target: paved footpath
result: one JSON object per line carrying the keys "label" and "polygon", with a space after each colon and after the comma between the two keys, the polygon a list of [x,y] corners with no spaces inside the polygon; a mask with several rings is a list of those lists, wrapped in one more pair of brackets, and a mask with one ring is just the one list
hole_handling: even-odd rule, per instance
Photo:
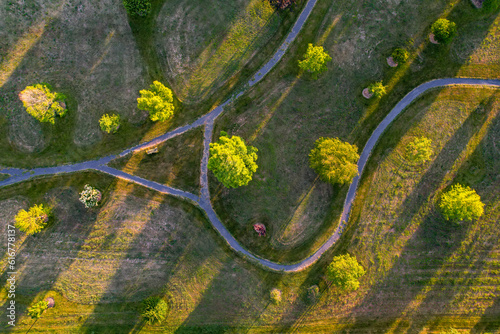
{"label": "paved footpath", "polygon": [[[417,87],[404,97],[383,120],[371,135],[362,152],[358,164],[359,177],[355,177],[348,190],[340,220],[340,224],[327,241],[313,254],[300,262],[292,264],[280,264],[259,257],[251,253],[239,243],[220,220],[214,210],[210,200],[207,165],[209,156],[209,146],[212,140],[215,119],[224,112],[224,107],[242,95],[243,91],[234,95],[222,104],[190,124],[181,127],[157,137],[150,141],[125,150],[117,155],[112,155],[99,159],[68,165],[27,170],[23,169],[11,168],[0,169],[0,173],[10,175],[10,177],[0,182],[0,187],[11,185],[41,176],[90,170],[96,170],[157,191],[185,199],[200,207],[205,213],[212,225],[225,240],[229,247],[249,260],[271,270],[286,272],[295,272],[305,269],[317,261],[341,236],[349,217],[349,213],[356,194],[356,190],[365,165],[375,145],[387,127],[412,101],[425,92],[433,88],[454,85],[482,86],[500,88],[500,80],[491,80],[460,78],[437,79],[423,84]],[[201,189],[198,195],[177,189],[152,181],[141,178],[107,166],[110,161],[160,144],[191,129],[204,125],[204,147],[201,165],[201,174],[200,179]],[[277,64],[300,31],[313,8],[317,0],[309,0],[291,31],[281,46],[269,62],[265,64],[247,84],[246,89],[252,86],[262,79]]]}

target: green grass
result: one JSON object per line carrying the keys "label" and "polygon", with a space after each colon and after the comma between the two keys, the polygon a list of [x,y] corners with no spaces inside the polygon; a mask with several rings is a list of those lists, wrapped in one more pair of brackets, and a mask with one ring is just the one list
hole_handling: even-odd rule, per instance
{"label": "green grass", "polygon": [[[461,44],[470,45],[466,40],[478,39],[497,34],[498,17],[494,15],[486,16],[465,1],[458,2],[412,1],[388,7],[380,1],[351,2],[320,1],[316,5],[301,34],[280,63],[261,83],[247,93],[217,120],[215,136],[222,130],[240,136],[259,149],[258,169],[253,180],[248,186],[232,190],[223,189],[212,177],[211,184],[214,204],[217,212],[238,240],[259,255],[281,261],[295,261],[303,258],[321,245],[336,226],[348,187],[322,185],[308,165],[308,155],[316,139],[322,136],[337,137],[357,145],[360,150],[374,129],[395,104],[414,87],[434,78],[462,76],[499,78],[499,70],[495,42],[486,52],[487,58],[469,57],[476,49],[463,49],[460,57],[455,56]],[[333,59],[328,65],[328,71],[315,80],[299,71],[297,64],[310,42],[323,45]],[[449,45],[433,45],[428,42],[429,26],[443,13],[448,13],[449,18],[457,23],[459,33]],[[396,46],[407,46],[411,54],[410,63],[391,69],[385,61]],[[365,100],[360,94],[371,82],[382,80],[388,87],[388,95],[379,100]],[[303,217],[304,222],[292,242],[283,244],[297,216]],[[270,232],[266,238],[258,238],[250,226],[255,222],[263,222]],[[322,200],[310,200],[305,209],[303,200],[312,190],[311,196]]]}
{"label": "green grass", "polygon": [[140,177],[194,193],[199,193],[200,169],[201,159],[203,152],[203,128],[196,128],[172,139],[158,146],[158,153],[147,155],[144,151],[113,161],[109,164],[111,167],[116,168]]}

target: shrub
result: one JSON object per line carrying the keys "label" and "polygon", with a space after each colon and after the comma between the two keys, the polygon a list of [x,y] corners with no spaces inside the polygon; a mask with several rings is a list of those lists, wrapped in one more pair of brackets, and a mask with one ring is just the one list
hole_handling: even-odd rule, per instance
{"label": "shrub", "polygon": [[424,137],[418,137],[408,144],[406,148],[406,155],[407,159],[413,162],[418,163],[422,163],[426,161],[429,161],[433,153],[432,144],[432,140],[428,138]]}
{"label": "shrub", "polygon": [[486,12],[493,12],[499,9],[500,7],[500,0],[485,0],[482,5],[482,9]]}
{"label": "shrub", "polygon": [[458,221],[467,220],[471,220],[479,218],[484,212],[484,205],[481,201],[480,197],[476,192],[476,191],[467,186],[464,186],[457,184],[452,186],[450,190],[442,195],[439,206],[444,216],[448,220]]}
{"label": "shrub", "polygon": [[402,48],[395,48],[391,55],[393,59],[396,63],[401,64],[405,63],[408,59],[409,57],[409,53],[406,49]]}
{"label": "shrub", "polygon": [[28,210],[28,211],[21,209],[18,213],[15,218],[15,225],[19,230],[24,232],[30,235],[40,232],[47,224],[49,218],[50,210],[48,207],[44,207],[41,203],[40,205],[35,205]]}
{"label": "shrub", "polygon": [[167,314],[169,310],[169,307],[166,301],[159,297],[152,296],[147,298],[142,302],[141,307],[141,314],[148,324],[161,323],[165,319]]}
{"label": "shrub", "polygon": [[141,97],[137,99],[139,109],[144,110],[149,112],[150,118],[153,121],[165,121],[172,117],[174,111],[173,98],[172,91],[159,82],[158,81],[154,81],[149,90],[140,90]]}
{"label": "shrub", "polygon": [[104,131],[108,133],[116,133],[120,126],[120,116],[116,114],[104,114],[100,119],[99,121],[101,130]]}
{"label": "shrub", "polygon": [[80,198],[79,200],[84,204],[86,208],[91,208],[97,206],[99,201],[101,200],[101,192],[95,188],[94,188],[87,184],[87,185],[84,186],[84,190],[80,193]]}
{"label": "shrub", "polygon": [[273,304],[278,304],[280,303],[282,298],[281,297],[281,292],[279,289],[275,288],[273,288],[270,292],[270,299]]}
{"label": "shrub", "polygon": [[315,170],[323,181],[333,184],[338,183],[342,184],[351,182],[354,177],[358,174],[357,162],[359,158],[356,145],[352,145],[346,142],[343,142],[337,138],[327,138],[321,137],[315,142],[315,146],[310,153],[310,167]]}
{"label": "shrub", "polygon": [[243,139],[237,136],[228,137],[226,132],[222,132],[218,142],[210,144],[210,157],[208,161],[208,168],[213,172],[216,177],[225,187],[234,188],[248,184],[252,179],[253,173],[257,170],[258,166],[255,162],[258,157],[256,148],[251,146],[247,147]]}
{"label": "shrub", "polygon": [[295,0],[269,0],[270,4],[277,9],[281,10],[285,9],[289,7],[297,1]]}
{"label": "shrub", "polygon": [[317,75],[322,72],[327,70],[326,62],[333,60],[324,50],[322,46],[313,46],[313,44],[309,43],[308,48],[304,56],[305,60],[299,61],[299,68],[300,68],[312,74],[314,78],[317,78]]}
{"label": "shrub", "polygon": [[320,291],[318,286],[317,285],[313,285],[307,289],[307,301],[312,304],[316,302],[319,299],[320,295]]}
{"label": "shrub", "polygon": [[348,254],[334,257],[327,269],[327,277],[331,280],[334,285],[345,291],[350,291],[357,290],[360,284],[358,279],[364,275],[365,271],[361,265],[357,261],[355,257],[352,257]]}
{"label": "shrub", "polygon": [[39,301],[32,306],[28,308],[28,315],[32,317],[30,318],[36,319],[40,318],[42,314],[48,307],[48,302],[46,301]]}
{"label": "shrub", "polygon": [[149,0],[123,0],[123,3],[126,10],[130,15],[144,17],[148,15],[151,9],[151,1]]}
{"label": "shrub", "polygon": [[53,124],[55,123],[55,116],[57,115],[61,117],[65,115],[66,111],[60,104],[65,98],[64,94],[52,92],[51,86],[45,83],[41,83],[33,86],[27,86],[24,90],[19,93],[19,97],[23,104],[29,114],[41,122],[47,122]]}
{"label": "shrub", "polygon": [[443,18],[436,21],[435,21],[431,27],[431,30],[434,35],[436,40],[439,42],[444,43],[450,41],[453,36],[456,32],[456,25],[455,23]]}
{"label": "shrub", "polygon": [[387,87],[383,85],[382,82],[375,82],[368,87],[370,93],[374,95],[376,98],[380,98],[386,94],[387,93],[386,88]]}

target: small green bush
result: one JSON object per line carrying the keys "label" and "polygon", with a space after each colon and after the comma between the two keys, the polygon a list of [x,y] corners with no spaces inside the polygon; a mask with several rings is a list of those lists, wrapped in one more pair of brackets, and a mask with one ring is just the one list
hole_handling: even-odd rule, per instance
{"label": "small green bush", "polygon": [[151,9],[151,1],[149,0],[123,0],[123,3],[126,10],[130,15],[144,17],[148,15]]}
{"label": "small green bush", "polygon": [[386,88],[387,87],[383,85],[382,82],[375,82],[368,87],[370,93],[374,95],[376,98],[380,98],[386,94],[387,93]]}
{"label": "small green bush", "polygon": [[43,83],[32,86],[27,86],[24,90],[19,93],[19,97],[28,113],[39,121],[54,124],[56,115],[62,117],[66,114],[66,109],[62,107],[60,103],[63,102],[66,97],[60,93],[53,92],[51,86],[46,83]]}
{"label": "small green bush", "polygon": [[270,292],[270,299],[272,303],[276,305],[280,303],[282,298],[281,297],[281,292],[279,289],[275,288],[273,288]]}
{"label": "small green bush", "polygon": [[451,40],[451,38],[455,35],[456,31],[456,24],[446,19],[442,18],[435,21],[431,27],[431,30],[434,35],[436,40],[441,43],[445,43]]}
{"label": "small green bush", "polygon": [[109,133],[116,133],[118,130],[120,126],[120,116],[116,114],[104,114],[99,121],[101,130],[106,132]]}
{"label": "small green bush", "polygon": [[161,323],[166,317],[169,310],[169,307],[166,301],[159,297],[152,296],[147,298],[142,302],[141,307],[141,314],[148,324]]}
{"label": "small green bush", "polygon": [[50,210],[48,207],[44,207],[42,203],[41,205],[35,205],[28,210],[28,211],[21,209],[18,213],[15,218],[15,227],[29,235],[32,235],[41,231],[47,224],[49,218]]}
{"label": "small green bush", "polygon": [[84,186],[84,190],[80,193],[80,199],[78,200],[84,204],[86,208],[91,208],[97,206],[99,201],[101,200],[101,192],[95,188],[94,188],[87,184],[87,185]]}
{"label": "small green bush", "polygon": [[393,59],[396,63],[401,64],[405,63],[408,59],[409,57],[409,53],[406,49],[402,48],[395,48],[391,55]]}
{"label": "small green bush", "polygon": [[31,318],[36,319],[40,318],[42,314],[48,307],[48,302],[46,301],[40,301],[28,308],[28,314]]}

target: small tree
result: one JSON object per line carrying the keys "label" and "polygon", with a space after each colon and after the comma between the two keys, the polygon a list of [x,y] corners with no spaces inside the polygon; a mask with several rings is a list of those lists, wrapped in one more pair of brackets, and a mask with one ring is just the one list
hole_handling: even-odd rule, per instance
{"label": "small tree", "polygon": [[324,50],[322,46],[313,46],[313,44],[309,43],[308,48],[304,56],[304,60],[299,61],[299,68],[300,68],[312,74],[314,78],[317,78],[317,75],[327,70],[326,62],[333,60]]}
{"label": "small tree", "polygon": [[312,304],[316,302],[319,299],[320,295],[320,291],[318,286],[317,285],[313,285],[307,289],[307,301]]}
{"label": "small tree", "polygon": [[87,185],[84,186],[84,190],[80,193],[80,198],[79,200],[84,204],[86,208],[91,208],[97,206],[99,201],[100,201],[102,196],[100,191],[97,189],[87,184]]}
{"label": "small tree", "polygon": [[208,168],[213,172],[216,177],[225,187],[234,188],[248,184],[252,179],[253,173],[257,170],[258,166],[255,162],[257,159],[257,148],[250,146],[247,147],[243,139],[237,136],[228,137],[226,132],[222,132],[218,142],[210,144],[210,157],[208,163]]}
{"label": "small tree", "polygon": [[364,275],[365,271],[361,265],[357,261],[355,257],[351,257],[348,253],[344,255],[336,256],[330,264],[327,269],[327,276],[330,281],[336,286],[345,291],[353,291],[358,289],[360,284],[358,279]]}
{"label": "small tree", "polygon": [[151,1],[149,0],[123,0],[123,3],[125,8],[129,15],[135,16],[139,16],[144,17],[148,15],[151,9]]}
{"label": "small tree", "polygon": [[280,303],[282,298],[281,297],[281,292],[279,289],[275,288],[273,288],[270,292],[270,299],[273,304],[278,304]]}
{"label": "small tree", "polygon": [[36,319],[40,318],[42,314],[48,307],[48,302],[46,301],[39,301],[32,306],[28,308],[28,314],[32,319]]}
{"label": "small tree", "polygon": [[27,211],[23,209],[19,211],[15,218],[15,225],[19,230],[24,232],[28,234],[28,235],[32,235],[39,232],[46,226],[49,219],[50,210],[48,207],[44,207],[42,203],[39,205],[35,205]]}
{"label": "small tree", "polygon": [[456,24],[446,19],[442,18],[435,21],[431,27],[431,30],[434,35],[436,40],[441,43],[449,42],[456,32]]}
{"label": "small tree", "polygon": [[169,311],[169,307],[166,301],[159,297],[152,296],[147,298],[142,302],[141,307],[141,314],[148,324],[160,323],[165,320],[166,316]]}
{"label": "small tree", "polygon": [[270,4],[277,9],[281,10],[285,9],[289,7],[294,3],[297,1],[295,0],[269,0]]}
{"label": "small tree", "polygon": [[467,186],[464,186],[457,184],[452,186],[450,190],[442,195],[439,206],[444,216],[448,220],[457,221],[468,220],[468,221],[479,218],[484,212],[484,205],[481,201],[480,197],[476,192],[476,191]]}
{"label": "small tree", "polygon": [[315,146],[310,153],[310,167],[315,170],[323,181],[333,184],[338,183],[342,184],[351,182],[354,177],[358,174],[357,162],[359,158],[356,145],[352,145],[337,138],[327,138],[321,137],[315,142]]}
{"label": "small tree", "polygon": [[406,155],[407,159],[415,163],[422,163],[430,160],[433,153],[432,144],[432,140],[428,138],[423,137],[416,138],[406,146]]}
{"label": "small tree", "polygon": [[137,99],[139,109],[142,110],[148,111],[150,115],[150,119],[153,121],[165,121],[172,117],[174,112],[173,95],[171,90],[159,82],[158,81],[154,81],[149,90],[140,90],[141,97]]}
{"label": "small tree", "polygon": [[118,130],[120,126],[120,116],[116,114],[104,114],[100,119],[99,121],[101,130],[106,132],[109,133],[116,133]]}
{"label": "small tree", "polygon": [[380,82],[376,82],[372,84],[368,87],[370,93],[374,95],[376,98],[380,98],[386,94],[387,93],[386,88],[387,87],[383,85],[381,81]]}
{"label": "small tree", "polygon": [[29,114],[41,122],[47,122],[53,124],[55,123],[55,116],[57,115],[61,117],[65,115],[66,111],[61,105],[65,98],[64,94],[52,92],[51,86],[45,83],[41,83],[33,86],[27,86],[24,90],[19,93],[19,97],[23,104]]}
{"label": "small tree", "polygon": [[395,48],[391,55],[393,59],[396,63],[401,64],[405,63],[408,59],[409,57],[409,53],[406,49],[402,48]]}

